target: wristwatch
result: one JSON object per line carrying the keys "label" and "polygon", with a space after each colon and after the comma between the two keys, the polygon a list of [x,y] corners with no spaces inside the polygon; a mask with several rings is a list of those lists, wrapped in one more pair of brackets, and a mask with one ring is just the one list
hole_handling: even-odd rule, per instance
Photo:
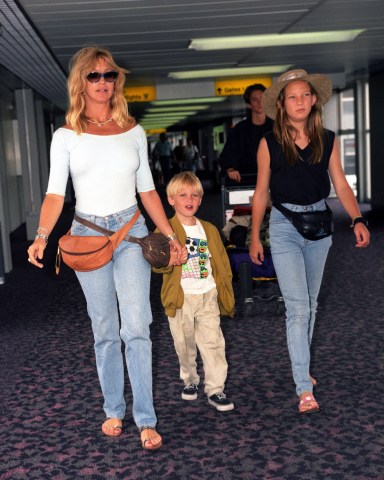
{"label": "wristwatch", "polygon": [[358,223],[363,223],[366,227],[368,226],[368,222],[364,217],[360,216],[354,218],[351,226],[354,227]]}

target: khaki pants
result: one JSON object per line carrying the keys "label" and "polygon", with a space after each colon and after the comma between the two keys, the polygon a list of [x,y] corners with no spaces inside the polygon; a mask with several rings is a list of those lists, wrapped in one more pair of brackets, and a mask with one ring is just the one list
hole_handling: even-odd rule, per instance
{"label": "khaki pants", "polygon": [[168,317],[169,323],[180,365],[180,377],[186,385],[190,383],[199,384],[200,379],[197,372],[196,356],[198,347],[203,363],[205,375],[205,392],[208,396],[223,392],[228,368],[225,356],[225,341],[220,326],[220,314],[217,299],[217,290],[214,288],[204,294],[188,294],[184,296],[184,304],[182,308],[177,310],[175,317]]}

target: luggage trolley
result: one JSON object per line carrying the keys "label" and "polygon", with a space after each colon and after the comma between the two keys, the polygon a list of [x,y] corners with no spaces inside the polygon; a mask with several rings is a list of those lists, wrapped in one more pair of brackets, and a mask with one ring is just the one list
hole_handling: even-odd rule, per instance
{"label": "luggage trolley", "polygon": [[250,207],[253,195],[256,185],[256,174],[243,174],[241,183],[233,181],[227,177],[222,178],[221,196],[222,198],[222,217],[223,227],[232,216],[234,211],[235,206],[240,207],[238,206]]}
{"label": "luggage trolley", "polygon": [[[230,241],[227,250],[233,274],[239,281],[240,291],[240,295],[244,310],[246,314],[251,313],[254,308],[255,300],[268,301],[277,300],[276,309],[279,315],[284,309],[284,303],[279,289],[269,248],[265,246],[265,261],[261,267],[253,263],[250,258],[248,248],[245,244],[234,244]],[[243,215],[249,218],[251,214],[251,208],[252,198],[256,184],[256,175],[248,174],[250,175],[242,175],[242,182],[235,182],[227,178],[222,178],[222,206],[223,228],[231,221],[232,217],[237,218]],[[268,290],[266,294],[260,294],[261,287],[268,284]],[[267,211],[266,216],[263,223],[267,226],[269,221],[269,211]],[[254,288],[259,290],[259,292],[254,292]],[[240,229],[245,227],[239,225]],[[247,228],[249,230],[250,223]],[[270,290],[274,287],[273,291]]]}

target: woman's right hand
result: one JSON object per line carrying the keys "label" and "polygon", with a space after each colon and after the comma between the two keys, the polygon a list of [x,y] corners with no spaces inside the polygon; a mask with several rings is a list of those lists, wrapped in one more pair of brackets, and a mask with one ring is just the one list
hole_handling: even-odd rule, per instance
{"label": "woman's right hand", "polygon": [[44,251],[46,247],[46,243],[44,239],[36,239],[30,246],[27,251],[28,253],[28,260],[31,264],[37,266],[35,267],[43,268],[43,264],[38,262],[38,258],[40,261],[43,257]]}
{"label": "woman's right hand", "polygon": [[260,265],[263,263],[264,259],[264,252],[263,247],[260,241],[261,240],[253,240],[252,238],[251,243],[249,249],[249,254],[251,259],[254,264]]}
{"label": "woman's right hand", "polygon": [[[59,217],[64,205],[64,196],[53,194],[47,194],[43,202],[40,214],[38,233],[42,231],[45,235],[47,239],[49,234],[52,231]],[[45,238],[37,237],[27,250],[28,254],[28,262],[39,268],[43,268],[43,264],[38,261],[42,259],[47,244]]]}

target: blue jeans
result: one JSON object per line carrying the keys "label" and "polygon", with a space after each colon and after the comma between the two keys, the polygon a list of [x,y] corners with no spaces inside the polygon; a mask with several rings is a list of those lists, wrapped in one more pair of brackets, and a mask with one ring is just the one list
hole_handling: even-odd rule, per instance
{"label": "blue jeans", "polygon": [[[307,391],[312,391],[313,387],[309,377],[310,357],[310,349],[315,321],[317,306],[317,300],[322,280],[324,268],[328,252],[332,242],[331,236],[315,241],[307,240],[300,235],[295,228],[277,208],[272,208],[270,219],[270,240],[272,257],[282,295],[284,299],[286,310],[286,327],[288,348],[297,395]],[[283,204],[286,208],[296,211],[325,210],[325,202],[321,201],[315,204],[307,206],[301,206],[290,204]]]}
{"label": "blue jeans", "polygon": [[[124,361],[122,351],[122,342],[124,342],[124,351],[133,397],[133,418],[138,427],[156,425],[156,417],[153,405],[152,384],[152,346],[150,338],[150,326],[152,319],[149,295],[151,267],[143,257],[141,247],[134,243],[123,241],[114,252],[112,261],[100,269],[89,272],[76,272],[87,302],[87,310],[92,323],[97,370],[104,399],[104,410],[108,418],[124,418],[126,409],[124,394]],[[133,206],[123,211],[104,217],[100,217],[77,212],[79,216],[110,230],[116,231],[131,219],[137,207]],[[129,233],[138,237],[144,237],[148,232],[143,216],[141,214]],[[73,220],[71,232],[75,235],[85,236],[101,234]]]}

